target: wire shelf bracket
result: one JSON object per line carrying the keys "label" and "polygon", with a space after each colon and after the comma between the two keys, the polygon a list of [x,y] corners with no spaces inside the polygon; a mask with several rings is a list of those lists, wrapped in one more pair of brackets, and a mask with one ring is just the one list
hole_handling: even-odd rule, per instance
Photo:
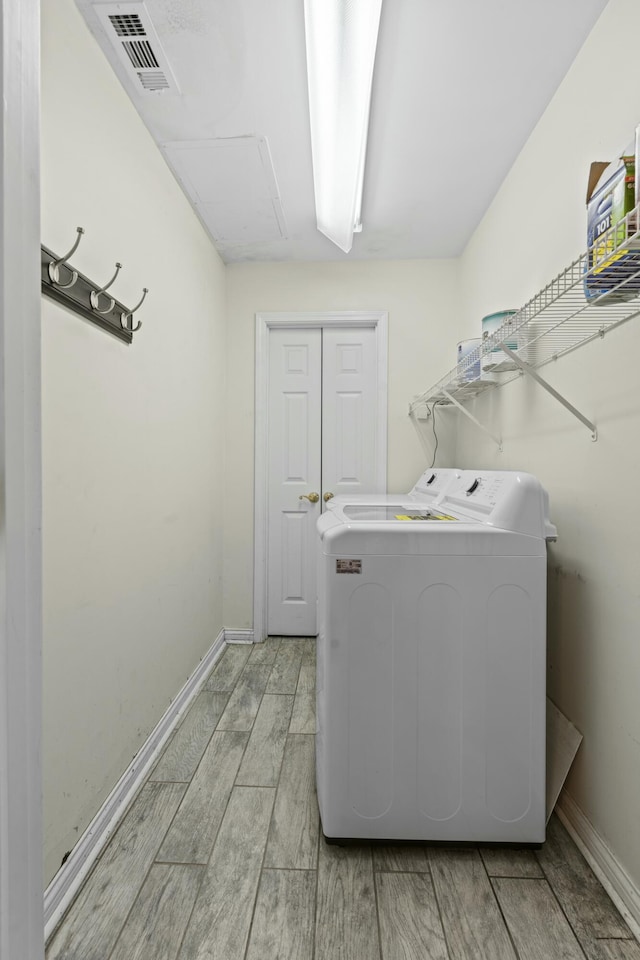
{"label": "wire shelf bracket", "polygon": [[[501,348],[510,359],[525,375],[530,377],[537,383],[591,431],[591,437],[594,442],[597,440],[597,429],[594,423],[587,418],[572,404],[556,390],[530,366],[524,361],[511,349],[504,343],[500,343]],[[470,416],[464,408],[460,407],[466,413]]]}
{"label": "wire shelf bracket", "polygon": [[443,396],[466,416],[475,426],[486,434],[496,443],[499,452],[503,451],[502,439],[494,434],[487,428],[462,404],[450,393],[446,389],[442,389]]}

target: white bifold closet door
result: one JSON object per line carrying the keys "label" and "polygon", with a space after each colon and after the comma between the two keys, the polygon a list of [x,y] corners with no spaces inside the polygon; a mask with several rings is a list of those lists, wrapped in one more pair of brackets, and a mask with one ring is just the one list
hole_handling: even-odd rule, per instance
{"label": "white bifold closet door", "polygon": [[377,475],[377,375],[376,336],[374,328],[321,327],[308,329],[271,329],[269,337],[268,484],[268,604],[267,627],[270,635],[311,636],[316,634],[316,577],[317,549],[316,522],[324,506],[326,495],[369,493],[384,489],[384,478]]}

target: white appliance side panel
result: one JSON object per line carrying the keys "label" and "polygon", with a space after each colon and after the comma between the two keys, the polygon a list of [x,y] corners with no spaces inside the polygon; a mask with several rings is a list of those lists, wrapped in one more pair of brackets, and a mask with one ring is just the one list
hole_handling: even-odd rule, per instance
{"label": "white appliance side panel", "polygon": [[347,647],[346,652],[348,687],[347,718],[348,782],[349,804],[356,814],[365,818],[380,817],[390,810],[394,795],[393,721],[394,713],[393,686],[394,642],[392,594],[383,584],[369,582],[356,587],[349,598],[347,612]]}
{"label": "white appliance side panel", "polygon": [[541,559],[514,557],[489,559],[477,568],[474,578],[473,619],[466,633],[464,683],[465,725],[463,748],[463,807],[476,839],[534,843],[543,841],[545,833],[545,715],[546,673],[546,563]]}
{"label": "white appliance side panel", "polygon": [[463,715],[462,678],[463,662],[462,611],[463,599],[457,589],[447,583],[435,583],[424,589],[417,600],[417,711],[418,728],[416,764],[417,770],[417,800],[420,813],[431,820],[446,820],[458,814],[462,801],[462,749]]}
{"label": "white appliance side panel", "polygon": [[[546,561],[539,557],[377,557],[364,555],[360,574],[336,575],[336,557],[324,556],[324,621],[327,630],[319,639],[318,742],[318,788],[324,833],[331,837],[538,843],[544,839]],[[370,784],[369,772],[350,763],[360,750],[371,770],[383,770],[378,784]],[[349,611],[353,594],[361,595],[364,622],[353,624]],[[369,593],[365,587],[384,584],[391,609],[379,609],[384,592]],[[388,769],[393,756],[393,795],[389,809]],[[359,800],[365,781],[374,790],[371,801]],[[381,649],[385,639],[394,659]]]}
{"label": "white appliance side panel", "polygon": [[528,591],[516,585],[504,585],[495,589],[487,599],[486,664],[486,705],[485,728],[486,758],[486,804],[488,813],[499,821],[515,821],[524,818],[532,806],[532,732],[533,696],[532,681],[534,640],[532,598]]}

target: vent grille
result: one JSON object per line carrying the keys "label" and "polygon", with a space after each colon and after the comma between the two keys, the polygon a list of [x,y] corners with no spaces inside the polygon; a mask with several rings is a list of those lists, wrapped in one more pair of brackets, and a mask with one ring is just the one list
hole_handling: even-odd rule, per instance
{"label": "vent grille", "polygon": [[135,14],[115,14],[108,17],[117,35],[121,37],[130,36],[145,36],[146,32],[139,15]]}
{"label": "vent grille", "polygon": [[159,64],[152,47],[148,40],[129,41],[122,44],[131,62],[135,68],[159,68]]}
{"label": "vent grille", "polygon": [[163,72],[161,71],[138,73],[138,77],[143,88],[148,91],[153,92],[159,92],[170,88],[169,82]]}
{"label": "vent grille", "polygon": [[117,55],[137,93],[147,95],[161,94],[170,92],[179,93],[179,89],[147,10],[143,2],[136,0],[125,2],[115,3],[95,3],[93,9],[104,29],[106,38]]}

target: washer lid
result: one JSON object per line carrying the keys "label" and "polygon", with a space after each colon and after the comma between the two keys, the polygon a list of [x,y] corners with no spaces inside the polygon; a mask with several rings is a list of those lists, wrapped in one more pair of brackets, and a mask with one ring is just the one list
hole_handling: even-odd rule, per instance
{"label": "washer lid", "polygon": [[437,510],[430,507],[417,505],[409,506],[398,504],[377,505],[373,504],[368,505],[356,504],[344,505],[342,512],[347,522],[400,522],[423,521],[454,521],[458,518],[450,514],[444,514]]}

